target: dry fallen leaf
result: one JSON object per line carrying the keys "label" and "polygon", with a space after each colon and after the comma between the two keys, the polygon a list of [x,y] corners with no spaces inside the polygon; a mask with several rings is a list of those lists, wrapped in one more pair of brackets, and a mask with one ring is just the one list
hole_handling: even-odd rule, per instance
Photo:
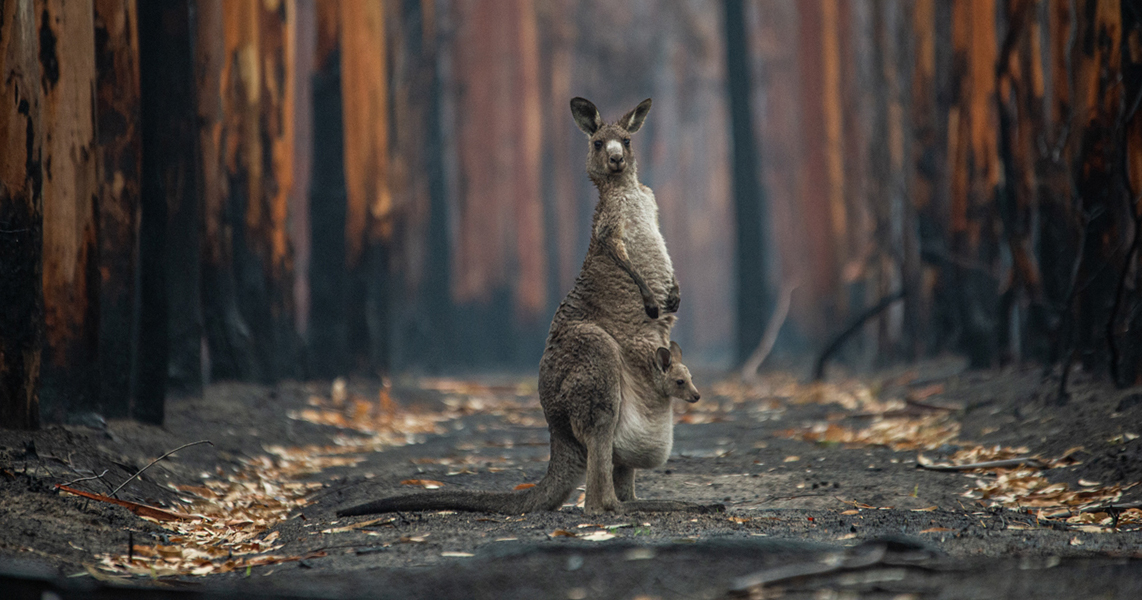
{"label": "dry fallen leaf", "polygon": [[559,537],[576,537],[577,535],[576,533],[562,529],[557,529],[547,535],[552,538]]}
{"label": "dry fallen leaf", "polygon": [[530,483],[521,483],[514,487],[513,489],[518,491],[519,490],[527,489],[535,487],[536,484]]}
{"label": "dry fallen leaf", "polygon": [[579,537],[584,540],[589,541],[604,541],[612,539],[616,537],[615,534],[608,531],[601,530],[588,533]]}
{"label": "dry fallen leaf", "polygon": [[842,512],[839,514],[846,515],[855,515],[859,514],[860,511],[855,509],[851,509]]}
{"label": "dry fallen leaf", "polygon": [[399,482],[403,485],[416,486],[424,487],[426,489],[437,489],[445,485],[441,482],[433,480],[419,479],[409,479]]}
{"label": "dry fallen leaf", "polygon": [[943,532],[952,531],[952,529],[945,527],[934,527],[922,530],[921,529],[920,533],[926,533]]}

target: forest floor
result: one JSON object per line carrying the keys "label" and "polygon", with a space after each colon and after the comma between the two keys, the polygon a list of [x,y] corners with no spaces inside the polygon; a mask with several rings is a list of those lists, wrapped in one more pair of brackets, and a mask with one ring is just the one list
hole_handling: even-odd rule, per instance
{"label": "forest floor", "polygon": [[[785,374],[769,374],[751,383],[696,373],[703,400],[691,406],[678,403],[674,453],[662,468],[638,472],[639,496],[724,504],[721,514],[584,514],[574,496],[561,511],[524,515],[430,512],[336,519],[335,510],[366,500],[425,488],[507,490],[540,480],[547,466],[547,433],[532,377],[399,379],[390,387],[367,381],[210,386],[201,397],[171,400],[164,428],[122,421],[47,427],[35,433],[0,430],[0,587],[17,592],[4,597],[146,597],[623,598],[911,598],[1142,597],[1142,511],[1128,506],[1142,499],[1142,389],[1120,390],[1077,373],[1067,403],[1057,403],[1057,377],[1045,381],[1038,367],[974,373],[946,359],[857,379],[836,377],[823,384],[807,384]],[[58,490],[58,483],[101,498],[169,450],[200,440],[146,469],[115,494],[127,507]],[[938,471],[931,467],[1030,457],[1023,466]]]}

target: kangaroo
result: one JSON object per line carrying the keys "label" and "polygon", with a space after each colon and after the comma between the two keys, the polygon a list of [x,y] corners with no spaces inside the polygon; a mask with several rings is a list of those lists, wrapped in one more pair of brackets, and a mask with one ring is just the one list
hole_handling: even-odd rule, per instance
{"label": "kangaroo", "polygon": [[639,182],[630,137],[642,127],[652,102],[648,98],[613,124],[605,124],[593,103],[576,97],[570,103],[575,124],[589,137],[586,171],[599,192],[587,254],[576,282],[554,315],[539,370],[539,392],[550,435],[550,460],[545,477],[534,487],[514,493],[439,492],[386,499],[338,511],[339,516],[408,510],[472,510],[514,514],[539,510],[558,510],[586,475],[586,513],[628,510],[715,510],[719,508],[672,501],[637,500],[634,494],[634,469],[658,466],[668,457],[673,439],[669,402],[662,399],[664,364],[659,348],[671,356],[671,364],[681,363],[680,350],[668,339],[675,317],[679,304],[679,286],[658,225],[657,207],[652,190]]}
{"label": "kangaroo", "polygon": [[[654,384],[655,396],[642,403],[628,403],[619,415],[615,438],[615,464],[614,481],[616,494],[629,503],[633,501],[641,504],[628,507],[637,510],[700,510],[706,507],[667,501],[634,500],[634,468],[653,468],[665,463],[672,449],[673,439],[673,423],[672,398],[694,403],[700,400],[701,395],[693,383],[690,371],[681,361],[681,348],[672,340],[670,349],[659,347],[654,354],[656,373]],[[524,490],[511,492],[442,491],[417,493],[383,499],[338,511],[337,517],[412,510],[468,510],[514,514],[534,509],[538,486]],[[557,506],[545,505],[539,508],[558,509],[582,479],[584,468],[581,461],[577,468],[558,467],[566,470],[553,475],[551,465],[543,481],[554,480],[561,495]]]}

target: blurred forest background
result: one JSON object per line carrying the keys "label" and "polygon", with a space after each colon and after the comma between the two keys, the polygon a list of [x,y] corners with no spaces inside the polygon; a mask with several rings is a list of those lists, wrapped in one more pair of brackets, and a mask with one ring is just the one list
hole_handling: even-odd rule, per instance
{"label": "blurred forest background", "polygon": [[595,194],[583,170],[586,142],[569,117],[569,98],[587,96],[612,120],[650,96],[654,107],[634,143],[642,180],[654,189],[684,298],[675,335],[693,365],[724,368],[740,365],[759,343],[769,321],[782,324],[777,353],[811,357],[869,309],[879,308],[841,356],[858,368],[949,352],[966,355],[977,368],[1027,361],[1097,370],[1122,385],[1142,382],[1142,271],[1138,236],[1142,222],[1142,6],[1132,0],[630,0],[341,0],[0,0],[0,132],[0,426],[25,428],[87,412],[161,423],[167,393],[196,393],[206,382],[422,372],[535,369],[552,312],[573,283],[586,249]]}

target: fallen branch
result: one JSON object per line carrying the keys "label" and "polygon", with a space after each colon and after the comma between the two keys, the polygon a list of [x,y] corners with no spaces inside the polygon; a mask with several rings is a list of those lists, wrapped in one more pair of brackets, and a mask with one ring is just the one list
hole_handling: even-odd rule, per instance
{"label": "fallen branch", "polygon": [[152,461],[123,482],[110,493],[110,496],[115,496],[118,491],[145,471],[158,462],[178,451],[185,448],[196,445],[205,444],[214,445],[208,440],[202,440],[189,443],[169,451],[161,456]]}
{"label": "fallen branch", "polygon": [[745,380],[754,377],[761,365],[771,352],[780,331],[786,319],[790,306],[792,293],[799,285],[798,280],[792,280],[785,283],[782,288],[782,292],[777,306],[767,325],[762,337],[757,347],[750,356],[741,369],[741,378]]}
{"label": "fallen branch", "polygon": [[884,297],[875,305],[860,315],[844,330],[834,338],[817,359],[813,377],[813,381],[819,381],[823,379],[826,364],[829,359],[843,344],[850,337],[859,330],[868,321],[875,317],[906,296],[906,291],[902,289],[894,294]]}
{"label": "fallen branch", "polygon": [[1022,457],[1010,459],[987,461],[957,465],[946,463],[934,463],[920,455],[917,459],[917,466],[924,469],[936,471],[962,471],[980,469],[1007,468],[1022,466],[1027,466],[1035,468],[1046,468],[1048,465],[1036,457]]}
{"label": "fallen branch", "polygon": [[148,517],[163,521],[182,520],[193,520],[197,518],[193,516],[166,510],[150,506],[76,489],[61,484],[56,486],[57,489],[76,495],[93,500],[119,505],[142,517]]}
{"label": "fallen branch", "polygon": [[1142,508],[1142,501],[1137,502],[1101,504],[1097,505],[1066,509],[1047,514],[1041,515],[1045,518],[1051,519],[1063,516],[1072,516],[1076,514],[1105,512],[1112,515],[1128,510]]}

